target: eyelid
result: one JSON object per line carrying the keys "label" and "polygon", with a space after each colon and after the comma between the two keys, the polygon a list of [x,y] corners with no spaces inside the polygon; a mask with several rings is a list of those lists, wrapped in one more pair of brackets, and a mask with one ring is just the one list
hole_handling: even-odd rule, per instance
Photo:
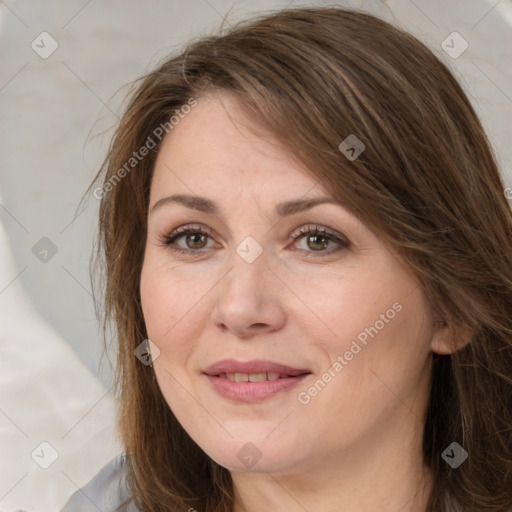
{"label": "eyelid", "polygon": [[182,233],[186,233],[189,231],[195,231],[210,235],[212,235],[212,230],[209,228],[201,224],[187,224],[174,229],[168,236],[169,238],[178,235]]}
{"label": "eyelid", "polygon": [[295,232],[290,235],[294,240],[300,237],[300,235],[311,232],[326,234],[336,238],[340,240],[340,242],[350,243],[346,237],[341,233],[325,226],[312,223],[314,224],[306,224],[297,229]]}

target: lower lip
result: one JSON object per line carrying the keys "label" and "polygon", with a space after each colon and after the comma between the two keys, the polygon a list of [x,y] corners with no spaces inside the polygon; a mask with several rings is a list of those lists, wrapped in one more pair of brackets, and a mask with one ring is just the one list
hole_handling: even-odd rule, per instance
{"label": "lower lip", "polygon": [[275,379],[275,380],[256,382],[240,382],[232,381],[226,378],[221,378],[216,376],[206,375],[216,391],[216,392],[225,398],[240,402],[255,402],[265,400],[290,390],[304,380],[310,374],[305,374],[299,376]]}

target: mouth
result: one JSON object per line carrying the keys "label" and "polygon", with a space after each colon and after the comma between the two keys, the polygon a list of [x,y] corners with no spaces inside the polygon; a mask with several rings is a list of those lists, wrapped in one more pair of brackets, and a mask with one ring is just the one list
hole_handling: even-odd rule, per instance
{"label": "mouth", "polygon": [[213,375],[216,377],[227,379],[233,382],[256,382],[271,381],[279,379],[294,377],[296,376],[285,374],[281,374],[273,372],[269,372],[265,373],[222,373],[218,375]]}
{"label": "mouth", "polygon": [[256,402],[266,400],[289,391],[312,373],[310,370],[297,368],[269,361],[257,360],[246,362],[240,362],[233,360],[223,360],[212,365],[204,371],[214,390],[222,397],[236,402]]}

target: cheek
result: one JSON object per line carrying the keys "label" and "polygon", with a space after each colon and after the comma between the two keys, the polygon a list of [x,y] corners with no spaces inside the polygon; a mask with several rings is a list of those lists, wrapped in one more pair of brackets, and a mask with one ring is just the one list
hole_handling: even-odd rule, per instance
{"label": "cheek", "polygon": [[170,338],[179,324],[183,322],[190,322],[190,318],[197,314],[197,307],[203,296],[208,292],[209,284],[205,275],[193,277],[193,272],[183,270],[184,266],[169,264],[165,256],[149,248],[146,253],[141,273],[140,286],[141,303],[144,317],[149,336],[151,332],[154,337],[163,340]]}
{"label": "cheek", "polygon": [[214,432],[217,426],[205,412],[200,408],[189,378],[189,364],[197,348],[197,341],[200,337],[200,322],[196,320],[201,314],[201,299],[208,291],[206,283],[202,280],[190,279],[181,279],[179,272],[174,272],[165,265],[151,265],[151,259],[147,259],[142,270],[140,288],[142,308],[148,337],[160,348],[160,355],[154,362],[153,366],[158,385],[169,407],[187,432],[193,432],[198,424]]}
{"label": "cheek", "polygon": [[361,424],[370,424],[387,412],[405,407],[419,416],[422,411],[424,394],[427,388],[429,376],[428,366],[429,356],[430,333],[423,295],[419,289],[408,295],[406,290],[401,290],[404,294],[382,292],[382,296],[365,309],[365,314],[361,315],[358,305],[363,307],[363,302],[355,301],[350,304],[346,322],[338,321],[339,329],[342,334],[337,345],[329,346],[329,357],[331,364],[335,362],[341,363],[332,384],[328,384],[329,390],[322,399],[323,404],[318,403],[319,408],[331,403],[341,418],[350,411],[350,416],[359,418]]}
{"label": "cheek", "polygon": [[[388,323],[378,323],[380,313],[386,314],[393,302],[389,302],[388,297],[375,304],[373,311],[369,307],[365,318],[355,314],[351,317],[338,316],[339,336],[337,343],[324,347],[330,362],[309,386],[298,391],[303,393],[298,397],[300,404],[297,417],[301,415],[313,426],[319,437],[324,437],[334,443],[339,443],[340,433],[343,433],[343,443],[349,444],[371,432],[377,434],[392,417],[397,418],[394,426],[409,424],[422,416],[428,391],[429,374],[428,365],[428,335],[422,326],[421,298],[412,295],[400,302],[401,310],[391,309],[388,313]],[[331,420],[318,423],[314,418],[327,418]]]}
{"label": "cheek", "polygon": [[[152,264],[151,259],[145,261],[141,275],[140,289],[142,309],[148,337],[157,345],[163,356],[172,355],[164,360],[175,361],[183,360],[193,350],[193,345],[189,340],[197,339],[192,331],[198,323],[193,320],[200,315],[200,304],[201,298],[207,291],[207,286],[203,281],[180,279],[179,274],[168,268]],[[188,336],[183,336],[183,331],[186,327]],[[179,341],[187,339],[187,343]]]}
{"label": "cheek", "polygon": [[349,349],[352,341],[359,338],[363,344],[366,338],[370,339],[367,329],[375,332],[373,328],[377,322],[377,331],[388,330],[388,325],[394,322],[395,317],[400,317],[396,310],[401,308],[405,297],[410,291],[410,284],[398,281],[390,282],[382,277],[390,273],[381,274],[373,272],[367,268],[354,269],[337,278],[319,279],[312,281],[301,281],[300,286],[295,287],[294,291],[299,298],[304,297],[304,302],[308,307],[307,315],[315,318],[315,322],[325,335],[317,337],[321,343],[332,355],[333,349],[337,355]]}
{"label": "cheek", "polygon": [[[318,287],[310,287],[308,303],[319,318],[323,335],[317,334],[310,328],[311,339],[323,353],[324,366],[321,371],[331,370],[336,376],[328,386],[335,395],[326,392],[325,400],[339,399],[340,394],[351,400],[374,402],[387,398],[393,398],[393,392],[408,394],[408,389],[415,389],[425,378],[425,366],[428,359],[431,335],[428,310],[421,287],[413,277],[392,261],[384,266],[367,266],[363,269],[355,269],[342,278],[324,282]],[[333,364],[341,359],[342,367],[338,364],[333,370]],[[330,380],[330,375],[325,375],[326,380]]]}

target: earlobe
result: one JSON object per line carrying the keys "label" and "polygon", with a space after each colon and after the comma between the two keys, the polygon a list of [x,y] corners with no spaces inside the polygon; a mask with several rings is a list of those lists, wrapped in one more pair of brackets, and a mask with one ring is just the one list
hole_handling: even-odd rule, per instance
{"label": "earlobe", "polygon": [[435,353],[441,355],[449,355],[455,352],[456,350],[452,339],[451,341],[447,338],[441,337],[436,334],[432,340],[431,346],[431,350]]}
{"label": "earlobe", "polygon": [[474,334],[473,330],[468,327],[454,328],[447,325],[445,321],[435,322],[439,326],[437,331],[434,334],[431,343],[431,350],[435,353],[441,355],[450,355],[465,347],[471,340]]}

